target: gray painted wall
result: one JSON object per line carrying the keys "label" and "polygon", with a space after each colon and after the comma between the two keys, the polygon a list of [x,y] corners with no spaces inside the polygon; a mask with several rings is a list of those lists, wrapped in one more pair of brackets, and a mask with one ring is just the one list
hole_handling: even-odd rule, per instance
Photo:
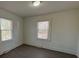
{"label": "gray painted wall", "polygon": [[[78,8],[77,10],[69,10],[55,13],[46,15],[38,16],[31,17],[25,18],[24,23],[24,36],[25,34],[24,39],[24,43],[27,44],[35,46],[49,49],[54,50],[55,50],[59,51],[73,54],[77,54],[77,44],[78,30],[78,23],[79,23],[77,15],[78,11],[79,12]],[[52,39],[48,40],[39,40],[38,41],[37,36],[36,33],[37,35],[36,28],[37,30],[36,23],[38,20],[43,20],[46,19],[50,20],[51,19],[52,20],[51,37],[50,38]]]}

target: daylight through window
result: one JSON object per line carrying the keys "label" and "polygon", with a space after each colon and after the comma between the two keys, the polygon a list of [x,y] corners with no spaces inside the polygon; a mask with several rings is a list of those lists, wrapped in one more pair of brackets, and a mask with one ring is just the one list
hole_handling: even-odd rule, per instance
{"label": "daylight through window", "polygon": [[49,21],[40,21],[42,22],[38,22],[37,26],[38,24],[38,39],[48,39],[48,35],[49,27]]}
{"label": "daylight through window", "polygon": [[1,29],[0,27],[1,37],[2,42],[3,41],[7,40],[11,40],[12,38],[12,21],[2,18],[0,18],[0,25]]}

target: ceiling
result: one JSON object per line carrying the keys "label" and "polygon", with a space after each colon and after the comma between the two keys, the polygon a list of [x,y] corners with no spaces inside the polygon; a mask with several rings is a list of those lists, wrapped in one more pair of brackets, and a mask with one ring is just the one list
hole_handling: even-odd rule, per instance
{"label": "ceiling", "polygon": [[75,8],[79,8],[79,1],[42,1],[40,5],[36,7],[33,6],[31,1],[0,1],[0,8],[2,8],[17,15],[23,17],[33,16],[38,15],[47,14],[48,13],[55,12],[67,9]]}

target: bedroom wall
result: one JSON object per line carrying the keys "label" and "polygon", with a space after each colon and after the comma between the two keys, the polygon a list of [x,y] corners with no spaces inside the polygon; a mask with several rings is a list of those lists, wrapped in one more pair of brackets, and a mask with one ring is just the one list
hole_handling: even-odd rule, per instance
{"label": "bedroom wall", "polygon": [[77,53],[78,58],[79,56],[79,33],[78,35],[78,44]]}
{"label": "bedroom wall", "polygon": [[[78,21],[79,23],[78,19],[77,14],[79,11],[79,9],[75,9],[71,10],[68,10],[54,13],[45,15],[38,16],[30,17],[27,18],[27,16],[24,20],[24,43],[26,44],[35,46],[45,48],[52,50],[54,50],[68,53],[73,54],[77,54],[77,44],[78,30]],[[37,28],[36,25],[36,21],[39,20],[44,20],[45,19],[51,19],[52,20],[52,24],[51,31],[52,29],[51,33],[51,37],[50,38],[52,39],[48,40],[38,40],[37,37],[36,33],[37,35],[36,28]]]}
{"label": "bedroom wall", "polygon": [[22,44],[23,44],[23,31],[22,33],[23,27],[23,19],[18,16],[15,15],[5,10],[1,9],[0,10],[0,17],[5,18],[11,20],[12,20],[13,24],[13,38],[10,40],[5,41],[1,41],[1,38],[0,41],[0,54],[4,54],[2,53],[5,52],[15,48],[16,47]]}
{"label": "bedroom wall", "polygon": [[[78,22],[78,30],[77,35],[78,33],[77,37],[78,35],[77,40],[78,38],[77,45],[77,55],[79,58],[79,24]],[[79,22],[79,12],[77,12],[77,16],[76,14],[78,21]]]}

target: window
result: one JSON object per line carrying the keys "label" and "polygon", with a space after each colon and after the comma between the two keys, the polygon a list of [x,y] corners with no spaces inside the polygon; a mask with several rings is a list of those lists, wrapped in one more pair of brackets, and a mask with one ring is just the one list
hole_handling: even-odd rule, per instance
{"label": "window", "polygon": [[42,21],[37,23],[38,29],[38,39],[48,39],[48,35],[49,27],[49,21]]}
{"label": "window", "polygon": [[1,34],[1,39],[2,41],[11,40],[12,38],[12,21],[2,18],[0,18],[0,28],[1,26],[0,30]]}

